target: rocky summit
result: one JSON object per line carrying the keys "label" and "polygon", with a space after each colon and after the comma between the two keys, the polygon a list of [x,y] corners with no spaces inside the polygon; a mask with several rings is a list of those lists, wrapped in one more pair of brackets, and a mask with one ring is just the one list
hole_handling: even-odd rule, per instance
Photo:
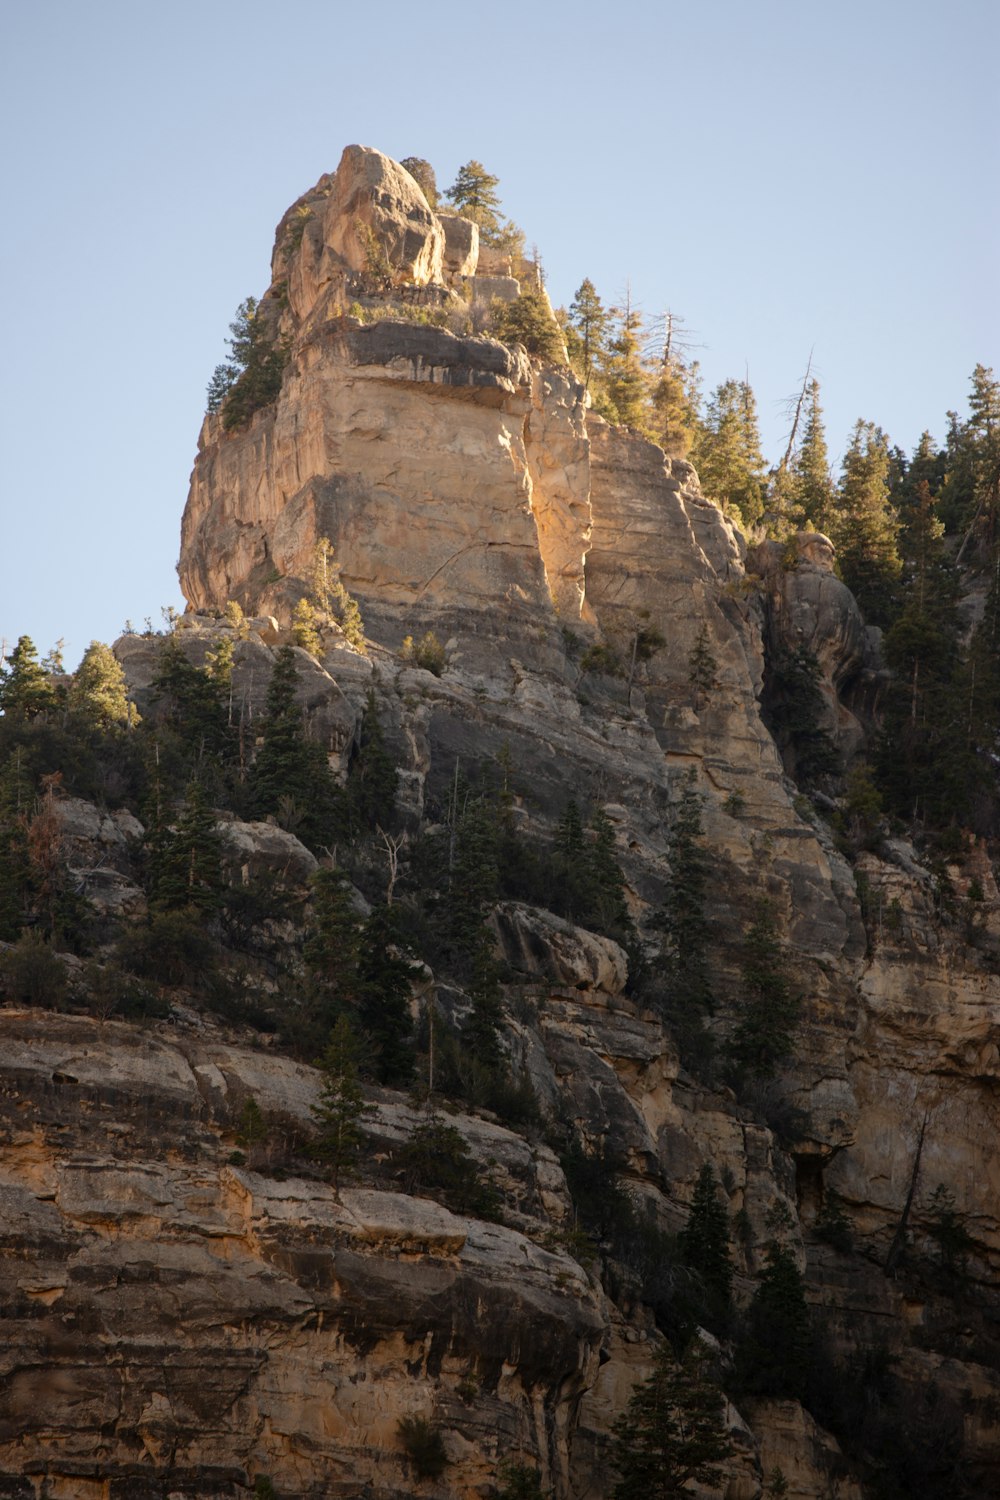
{"label": "rocky summit", "polygon": [[[718,1389],[718,1456],[654,1493],[807,1499],[995,1494],[1000,1486],[1000,1164],[1000,900],[987,851],[973,836],[933,863],[901,827],[852,840],[842,790],[805,788],[772,708],[775,663],[797,652],[815,662],[815,731],[847,767],[873,737],[888,668],[823,533],[749,542],[683,458],[602,415],[565,351],[543,357],[503,332],[505,312],[530,298],[552,318],[537,269],[460,212],[443,212],[406,168],[369,147],[354,146],[279,222],[269,287],[250,315],[258,346],[278,371],[270,397],[238,413],[239,376],[204,420],[183,520],[179,573],[188,608],[168,637],[125,635],[114,649],[143,723],[165,722],[164,652],[203,682],[224,679],[232,759],[252,781],[277,712],[271,686],[278,663],[293,662],[295,714],[346,798],[375,725],[396,774],[393,811],[310,835],[305,806],[209,796],[223,889],[244,899],[242,991],[225,1005],[203,1005],[196,973],[146,972],[147,1015],[78,1001],[87,959],[63,954],[69,991],[55,1008],[10,993],[0,1018],[3,1355],[0,1385],[0,1495],[13,1500],[280,1497],[609,1500],[622,1480],[621,1420],[667,1351],[677,1371],[694,1348]],[[336,994],[337,949],[315,960],[322,872],[342,871],[357,929],[385,904],[402,923],[381,946],[411,963],[405,1011],[417,1064],[362,1072],[361,1153],[338,1182],[314,1146],[330,1073],[316,1068],[336,1007],[321,1034],[283,1034],[319,985]],[[154,812],[156,777],[132,811],[105,786],[49,796],[51,844],[106,941],[97,966],[119,963],[123,933],[163,919],[170,902],[147,868],[182,812]],[[467,865],[501,864],[467,961],[453,922],[464,815],[482,804],[501,847]],[[679,880],[695,849],[703,897],[699,948],[712,998],[690,1036],[673,1000],[686,984]],[[761,1063],[746,1026],[748,998],[778,974],[786,988],[792,1039]],[[472,1085],[456,1050],[489,1033],[508,1087],[533,1101],[519,1113]],[[708,1180],[721,1218],[731,1283],[717,1300],[694,1245]],[[618,915],[563,893],[598,851],[620,874]],[[441,1184],[413,1150],[417,1138],[470,1167],[465,1189]],[[802,1300],[795,1374],[768,1364]],[[231,997],[240,946],[230,904],[221,942]],[[530,850],[550,875],[516,885],[511,849]],[[445,937],[422,949],[417,911]],[[201,926],[219,935],[219,907],[204,907]]]}

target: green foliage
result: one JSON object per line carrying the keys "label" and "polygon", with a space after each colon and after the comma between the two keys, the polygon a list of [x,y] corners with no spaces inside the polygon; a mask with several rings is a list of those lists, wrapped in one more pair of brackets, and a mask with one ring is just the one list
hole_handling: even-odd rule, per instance
{"label": "green foliage", "polygon": [[412,1081],[414,1069],[410,1007],[413,978],[419,970],[404,954],[395,910],[387,905],[374,908],[364,925],[358,942],[356,993],[359,1024],[372,1048],[374,1069],[379,1082],[394,1087],[404,1086]]}
{"label": "green foliage", "polygon": [[230,356],[223,365],[217,366],[208,388],[208,411],[221,412],[224,430],[231,431],[246,426],[253,414],[278,398],[290,351],[286,341],[277,337],[272,319],[252,296],[240,304],[235,319],[230,325]]}
{"label": "green foliage", "polygon": [[342,797],[330,771],[327,757],[320,745],[306,737],[302,711],[297,700],[299,677],[293,647],[279,649],[268,687],[257,752],[248,782],[248,801],[253,816],[262,818],[272,814],[284,827],[294,817],[296,834],[315,851],[334,841],[336,830],[343,817]]}
{"label": "green foliage", "polygon": [[754,525],[763,515],[766,467],[761,451],[755,396],[748,382],[730,379],[719,385],[709,401],[704,422],[698,431],[691,457],[697,468],[703,491],[728,512],[733,511],[745,526]]}
{"label": "green foliage", "polygon": [[56,689],[50,677],[38,660],[37,651],[30,637],[21,635],[6,664],[0,667],[0,710],[5,718],[16,722],[30,720],[55,708],[57,701]]}
{"label": "green foliage", "polygon": [[161,1019],[169,1015],[169,1006],[159,993],[113,963],[98,963],[91,961],[84,966],[79,987],[79,996],[89,1012],[103,1019],[114,1017],[125,1020]]}
{"label": "green foliage", "polygon": [[461,1133],[434,1114],[424,1123],[415,1128],[408,1139],[394,1155],[406,1193],[425,1192],[455,1211],[494,1221],[499,1217],[500,1199],[496,1189],[480,1172]]}
{"label": "green foliage", "polygon": [[262,1150],[267,1144],[270,1134],[270,1127],[254,1097],[250,1095],[245,1100],[241,1109],[236,1137],[238,1145],[246,1152],[248,1163],[252,1169],[255,1166]]}
{"label": "green foliage", "polygon": [[783,650],[769,657],[766,691],[767,717],[787,769],[801,787],[810,787],[823,777],[836,775],[839,769],[839,758],[833,741],[823,726],[827,705],[820,687],[822,675],[817,657],[804,645],[800,645],[793,651]]}
{"label": "green foliage", "polygon": [[786,961],[771,908],[766,902],[760,902],[753,922],[745,934],[745,955],[743,965],[743,1000],[740,1019],[730,1041],[729,1050],[739,1068],[752,1076],[767,1078],[773,1075],[779,1062],[791,1053],[795,1029],[799,1019],[801,1002],[793,992],[787,973]]}
{"label": "green foliage", "polygon": [[678,1244],[683,1261],[700,1278],[709,1315],[709,1325],[718,1329],[727,1317],[731,1302],[733,1269],[731,1258],[728,1213],[720,1198],[718,1184],[712,1166],[706,1163],[700,1171],[693,1196],[688,1222],[679,1237]]}
{"label": "green foliage", "polygon": [[648,435],[648,410],[649,376],[642,357],[642,321],[639,313],[628,304],[623,308],[612,310],[613,332],[608,342],[604,370],[603,393],[613,421]]}
{"label": "green foliage", "polygon": [[118,726],[133,728],[139,723],[139,716],[134,704],[128,698],[124,673],[109,646],[93,640],[82,658],[67,693],[67,706],[89,722],[103,728]]}
{"label": "green foliage", "polygon": [[887,437],[873,422],[857,421],[843,462],[841,482],[834,503],[830,532],[836,547],[841,577],[854,594],[868,623],[887,626],[892,620],[895,589],[902,568],[897,548],[899,521],[890,499],[890,456]]}
{"label": "green foliage", "polygon": [[541,287],[527,285],[515,300],[507,302],[498,299],[493,305],[491,320],[492,331],[497,338],[507,344],[521,343],[528,352],[550,363],[563,363],[566,356],[562,337],[545,292]]}
{"label": "green foliage", "polygon": [[853,1247],[853,1227],[840,1198],[833,1190],[824,1192],[822,1203],[813,1226],[813,1231],[816,1237],[842,1254],[849,1254]]}
{"label": "green foliage", "polygon": [[0,953],[0,987],[13,1004],[57,1010],[64,1008],[68,990],[65,965],[38,932],[28,930],[11,947]]}
{"label": "green foliage", "polygon": [[409,156],[401,159],[400,164],[418,184],[432,210],[436,209],[438,205],[438,192],[435,172],[430,163],[423,158]]}
{"label": "green foliage", "polygon": [[542,1488],[541,1477],[536,1467],[507,1460],[498,1465],[497,1476],[496,1500],[550,1500],[551,1492]]}
{"label": "green foliage", "polygon": [[295,644],[317,659],[322,655],[322,640],[318,629],[315,607],[305,598],[301,598],[294,609],[292,627]]}
{"label": "green foliage", "polygon": [[801,525],[825,532],[832,523],[834,499],[834,487],[831,479],[829,458],[819,397],[820,386],[817,379],[810,381],[802,441],[793,457],[791,465],[792,485],[790,504],[801,516]]}
{"label": "green foliage", "polygon": [[732,1452],[723,1421],[724,1399],[720,1388],[708,1373],[706,1353],[693,1343],[678,1363],[666,1342],[657,1351],[654,1372],[632,1394],[626,1410],[615,1422],[612,1462],[620,1477],[613,1490],[614,1500],[663,1500],[688,1493],[690,1483],[716,1487],[722,1478],[718,1466]]}
{"label": "green foliage", "polygon": [[459,169],[455,182],[444,194],[457,213],[479,225],[481,243],[519,255],[523,247],[523,234],[512,222],[503,220],[500,214],[500,200],[496,191],[500,180],[486,171],[480,162],[471,160]]}
{"label": "green foliage", "polygon": [[445,649],[433,631],[427,631],[415,644],[412,636],[406,636],[402,644],[401,653],[404,660],[433,674],[438,677],[442,676],[446,663]]}
{"label": "green foliage", "polygon": [[397,1431],[400,1441],[418,1480],[440,1478],[449,1462],[440,1429],[425,1416],[402,1416],[397,1425]]}
{"label": "green foliage", "polygon": [[204,919],[201,911],[184,908],[153,912],[148,923],[139,923],[126,928],[118,942],[117,957],[123,967],[141,978],[170,986],[204,987],[216,971],[217,946],[204,928]]}
{"label": "green foliage", "polygon": [[706,916],[709,866],[703,839],[701,800],[696,789],[696,775],[692,767],[686,776],[669,831],[670,879],[660,912],[653,918],[652,926],[663,935],[663,949],[658,969],[652,977],[653,999],[674,1032],[685,1064],[697,1071],[703,1071],[711,1061],[712,1045],[704,1024],[714,1007],[708,968],[709,932]]}
{"label": "green foliage", "polygon": [[360,1122],[371,1107],[365,1104],[359,1078],[359,1044],[349,1020],[342,1014],[333,1026],[326,1048],[318,1064],[321,1075],[319,1103],[311,1107],[318,1133],[312,1147],[313,1154],[327,1164],[334,1193],[338,1197],[341,1179],[354,1173],[364,1140]]}
{"label": "green foliage", "polygon": [[694,691],[696,707],[700,708],[702,704],[717,686],[718,663],[711,650],[707,626],[703,621],[688,659],[688,680]]}
{"label": "green foliage", "polygon": [[217,830],[215,814],[208,804],[202,784],[194,779],[189,786],[181,815],[173,828],[152,828],[150,844],[150,905],[156,911],[173,911],[185,909],[209,915],[218,909],[222,898],[221,840]]}
{"label": "green foliage", "polygon": [[790,1250],[772,1241],[767,1250],[767,1262],[748,1310],[745,1327],[736,1355],[736,1378],[740,1389],[756,1395],[789,1399],[804,1399],[807,1394],[815,1346],[802,1276]]}
{"label": "green foliage", "polygon": [[568,346],[572,365],[588,390],[595,375],[603,366],[607,355],[607,337],[611,319],[589,278],[585,278],[577,290],[570,305],[566,328]]}
{"label": "green foliage", "polygon": [[369,689],[353,756],[350,764],[347,788],[348,814],[353,828],[373,831],[379,828],[391,828],[395,819],[398,771],[387,745],[374,691]]}

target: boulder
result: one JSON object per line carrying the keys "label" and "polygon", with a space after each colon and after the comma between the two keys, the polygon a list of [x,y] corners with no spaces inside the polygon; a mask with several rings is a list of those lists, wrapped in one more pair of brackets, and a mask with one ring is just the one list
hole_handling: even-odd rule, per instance
{"label": "boulder", "polygon": [[372,246],[384,253],[398,280],[423,285],[442,281],[445,232],[414,179],[398,164],[372,148],[354,145],[345,148],[332,186],[323,229],[325,243],[345,260],[356,273],[370,269]]}
{"label": "boulder", "polygon": [[443,270],[448,279],[475,276],[479,258],[479,228],[474,222],[458,215],[438,213],[438,217],[444,233]]}
{"label": "boulder", "polygon": [[270,822],[244,822],[226,813],[220,817],[216,827],[223,843],[223,857],[231,876],[246,885],[253,879],[265,876],[286,886],[304,886],[319,866],[315,856],[291,833]]}
{"label": "boulder", "polygon": [[584,990],[599,990],[611,995],[622,993],[628,978],[628,960],[624,950],[611,939],[592,933],[539,908],[508,902],[497,907],[491,922],[503,957],[518,972],[549,980],[553,984]]}

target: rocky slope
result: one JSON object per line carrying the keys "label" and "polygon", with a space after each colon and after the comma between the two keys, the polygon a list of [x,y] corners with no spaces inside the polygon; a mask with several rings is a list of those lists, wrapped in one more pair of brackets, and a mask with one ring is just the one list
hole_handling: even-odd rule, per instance
{"label": "rocky slope", "polygon": [[[745,1299],[775,1234],[793,1248],[838,1347],[884,1346],[909,1389],[956,1416],[974,1493],[992,1494],[1000,1469],[996,1130],[1000,1040],[996,886],[976,850],[950,871],[930,873],[900,841],[849,864],[827,825],[790,782],[760,708],[769,651],[806,643],[822,664],[830,730],[853,749],[877,671],[876,649],[821,537],[751,553],[684,464],[595,416],[574,377],[478,333],[489,297],[517,294],[510,266],[480,254],[475,225],[433,212],[407,172],[375,151],[349,146],[338,169],[292,206],[279,227],[265,312],[291,349],[280,397],[235,433],[206,417],[183,524],[180,578],[191,609],[176,637],[197,664],[228,629],[212,616],[235,599],[257,623],[235,646],[235,693],[259,708],[274,653],[308,584],[315,541],[327,537],[365,620],[366,653],[328,634],[321,663],[300,652],[303,705],[333,764],[345,767],[366,693],[374,689],[398,759],[411,823],[442,799],[455,770],[509,756],[520,825],[550,835],[569,794],[608,811],[637,921],[657,905],[669,876],[668,816],[693,770],[712,862],[713,967],[720,1037],[734,1024],[742,934],[761,895],[774,907],[804,1003],[793,1063],[755,1104],[689,1078],[662,1023],[627,996],[624,955],[611,943],[514,904],[496,913],[497,942],[510,967],[508,1045],[545,1108],[622,1161],[629,1190],[664,1229],[681,1228],[701,1164],[712,1161],[742,1222],[737,1287]],[[480,1117],[455,1117],[474,1154],[505,1192],[504,1226],[462,1218],[387,1181],[335,1195],[322,1181],[229,1164],[239,1107],[248,1093],[302,1130],[317,1086],[312,1071],[187,1016],[151,1027],[2,1012],[5,1378],[0,1396],[0,1495],[238,1496],[267,1474],[280,1496],[486,1496],[504,1456],[535,1463],[559,1500],[609,1496],[608,1428],[651,1363],[652,1318],[635,1297],[574,1260],[567,1186],[553,1154]],[[834,1439],[794,1402],[729,1408],[735,1453],[724,1479],[727,1500],[754,1500],[778,1466],[796,1500],[863,1493]],[[949,1186],[974,1242],[960,1302],[929,1275],[884,1275],[926,1125],[910,1233],[916,1255],[933,1262],[927,1203],[936,1184]],[[395,1432],[405,1414],[428,1414],[443,1428],[449,1463],[440,1481],[416,1481]],[[809,1232],[832,1189],[854,1225],[854,1251],[837,1253]],[[385,1093],[367,1128],[387,1160],[409,1117],[407,1101]],[[155,672],[155,642],[126,637],[116,649],[140,698]],[[400,657],[401,640],[434,628],[446,647],[440,678]],[[80,854],[120,847],[130,834],[78,808]],[[263,831],[232,826],[233,865],[260,858]],[[715,661],[709,690],[692,685],[689,662],[700,635]],[[371,290],[372,233],[391,267],[390,284]],[[974,875],[986,897],[970,916],[962,903]],[[640,631],[665,643],[643,659]]]}

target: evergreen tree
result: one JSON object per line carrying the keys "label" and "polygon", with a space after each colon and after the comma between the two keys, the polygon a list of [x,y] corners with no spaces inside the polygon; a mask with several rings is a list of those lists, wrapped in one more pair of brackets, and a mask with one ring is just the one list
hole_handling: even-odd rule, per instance
{"label": "evergreen tree", "polygon": [[718,1184],[712,1166],[706,1163],[699,1172],[687,1224],[679,1236],[679,1248],[685,1264],[697,1274],[705,1293],[705,1314],[716,1329],[727,1315],[731,1301],[733,1268],[730,1256],[729,1224],[727,1211],[719,1196]]}
{"label": "evergreen tree", "polygon": [[702,841],[701,800],[696,790],[696,779],[693,767],[686,777],[669,832],[670,879],[661,910],[653,924],[664,936],[661,973],[662,1007],[669,1024],[676,1035],[683,1059],[690,1066],[700,1066],[710,1056],[711,1044],[705,1029],[705,1019],[714,1008],[708,969],[709,931],[706,916],[708,881],[708,858]]}
{"label": "evergreen tree", "polygon": [[287,822],[291,817],[302,840],[315,849],[332,841],[341,813],[341,796],[330,771],[326,754],[318,744],[306,738],[302,712],[296,699],[299,676],[293,648],[285,646],[278,651],[268,688],[258,747],[249,782],[249,803],[255,817],[275,815]]}
{"label": "evergreen tree", "polygon": [[649,379],[642,357],[642,315],[627,302],[626,307],[612,310],[614,332],[608,343],[604,371],[603,390],[613,421],[643,433],[648,432],[648,410],[647,406]]}
{"label": "evergreen tree", "polygon": [[363,922],[355,906],[349,882],[341,870],[325,865],[313,876],[311,919],[303,951],[312,992],[324,1005],[329,1024],[333,1021],[332,1007],[353,1003],[357,997],[359,985],[358,969]]}
{"label": "evergreen tree", "polygon": [[700,709],[709,695],[718,686],[717,679],[718,664],[711,650],[707,626],[703,621],[688,659],[688,680],[694,690],[696,708]]}
{"label": "evergreen tree", "polygon": [[194,779],[189,786],[183,810],[174,828],[153,838],[151,849],[151,905],[160,910],[192,909],[207,915],[218,910],[222,894],[221,845],[214,813],[208,804],[201,783]]}
{"label": "evergreen tree", "polygon": [[109,646],[93,640],[83,655],[68,691],[67,700],[68,707],[87,721],[104,729],[119,726],[133,728],[139,721],[139,716],[134,704],[129,700],[124,672]]}
{"label": "evergreen tree", "polygon": [[526,286],[515,300],[510,302],[497,301],[494,305],[492,329],[497,338],[508,345],[519,343],[530,353],[550,363],[565,363],[566,353],[562,337],[544,289],[537,286]]}
{"label": "evergreen tree", "polygon": [[777,1063],[792,1052],[794,1030],[798,1022],[801,1006],[798,997],[793,994],[787,974],[785,961],[773,915],[768,903],[761,901],[754,921],[745,934],[745,956],[742,970],[744,995],[741,1016],[730,1042],[730,1051],[737,1064],[751,1074],[764,1079],[774,1074]]}
{"label": "evergreen tree", "polygon": [[664,359],[653,381],[649,396],[650,411],[648,422],[652,436],[669,458],[686,458],[697,438],[699,431],[698,403],[694,377],[691,370],[677,358]]}
{"label": "evergreen tree", "polygon": [[365,1104],[359,1079],[358,1064],[359,1048],[354,1032],[346,1016],[340,1016],[334,1025],[327,1045],[318,1065],[321,1073],[319,1103],[311,1107],[318,1131],[313,1147],[314,1154],[328,1164],[335,1197],[339,1200],[340,1180],[354,1173],[364,1140],[361,1121],[370,1108]]}
{"label": "evergreen tree", "polygon": [[837,774],[841,766],[835,745],[822,723],[826,715],[826,703],[819,685],[822,675],[817,657],[804,645],[799,645],[794,651],[782,650],[768,659],[766,689],[769,723],[788,772],[801,786],[810,787],[823,777]]}
{"label": "evergreen tree", "polygon": [[483,240],[488,243],[499,233],[501,220],[499,215],[500,201],[497,191],[499,179],[486,171],[482,163],[474,159],[460,167],[455,182],[446,191],[445,196],[459,214],[478,224]]}
{"label": "evergreen tree", "polygon": [[761,452],[754,393],[746,381],[728,380],[717,387],[709,402],[703,426],[699,432],[692,454],[704,492],[727,510],[734,509],[747,527],[758,521],[763,513],[766,466]]}
{"label": "evergreen tree", "polygon": [[626,897],[625,879],[617,857],[614,826],[603,808],[597,808],[590,818],[590,829],[595,837],[586,845],[587,857],[593,891],[593,899],[589,925],[623,943],[627,942],[634,929]]}
{"label": "evergreen tree", "polygon": [[830,532],[837,549],[840,574],[853,593],[868,622],[885,626],[891,622],[893,595],[902,568],[897,547],[899,521],[889,501],[890,457],[886,435],[871,422],[857,421],[843,462],[841,483],[837,494]]}
{"label": "evergreen tree", "polygon": [[432,210],[436,209],[438,204],[438,192],[435,171],[429,162],[422,158],[410,156],[401,160],[400,164],[418,184]]}
{"label": "evergreen tree", "polygon": [[615,1423],[612,1462],[621,1477],[613,1489],[614,1500],[664,1500],[689,1493],[689,1483],[717,1487],[721,1477],[717,1465],[732,1452],[723,1423],[723,1393],[707,1373],[706,1358],[697,1345],[691,1345],[680,1362],[676,1362],[666,1342],[657,1351],[654,1372],[633,1393],[626,1410]]}
{"label": "evergreen tree", "polygon": [[373,908],[360,935],[357,966],[358,1016],[360,1027],[373,1046],[375,1069],[379,1081],[391,1087],[400,1087],[412,1082],[414,1067],[410,1005],[413,978],[417,967],[401,954],[402,940],[397,923],[395,909],[386,905]]}
{"label": "evergreen tree", "polygon": [[53,682],[38,660],[37,651],[30,637],[22,634],[13,650],[6,665],[0,668],[0,711],[5,719],[15,722],[26,722],[54,709],[57,704],[57,695]]}
{"label": "evergreen tree", "polygon": [[175,734],[178,747],[186,764],[200,766],[205,757],[212,758],[220,768],[235,757],[236,738],[229,724],[227,699],[218,681],[192,664],[175,638],[171,637],[165,641],[160,653],[156,675],[152,684],[158,722]]}
{"label": "evergreen tree", "polygon": [[832,522],[834,493],[819,395],[820,389],[819,380],[813,379],[810,383],[802,439],[791,463],[793,482],[793,503],[801,513],[804,525],[825,532]]}
{"label": "evergreen tree", "polygon": [[395,820],[398,771],[387,746],[373,688],[369,689],[359,731],[356,750],[350,765],[347,789],[349,810],[354,825],[373,831],[380,826],[390,828]]}
{"label": "evergreen tree", "polygon": [[767,1250],[768,1260],[748,1311],[745,1333],[737,1353],[738,1380],[742,1388],[755,1395],[800,1400],[806,1395],[814,1354],[814,1343],[803,1280],[791,1251],[772,1241]]}
{"label": "evergreen tree", "polygon": [[230,325],[230,355],[226,363],[217,367],[208,388],[208,408],[210,412],[221,411],[224,428],[229,431],[246,425],[255,411],[272,403],[279,395],[289,354],[287,342],[277,339],[272,319],[252,296],[239,305],[235,319]]}
{"label": "evergreen tree", "polygon": [[970,789],[982,779],[961,716],[959,683],[962,677],[958,606],[959,582],[944,541],[944,527],[927,479],[921,479],[904,498],[904,526],[900,540],[903,562],[898,615],[884,639],[885,658],[894,672],[885,697],[877,756],[879,784],[889,806],[904,816],[925,819],[937,827],[968,810]]}
{"label": "evergreen tree", "polygon": [[949,530],[964,533],[967,538],[977,534],[982,546],[991,551],[998,542],[997,519],[1000,512],[1000,385],[991,369],[977,363],[972,376],[968,419],[963,423],[953,411],[949,413],[949,429],[946,450],[946,471],[941,500],[942,513]]}
{"label": "evergreen tree", "polygon": [[607,339],[610,317],[589,278],[585,278],[577,290],[569,307],[568,324],[576,338],[574,367],[588,390],[596,372],[603,367],[607,353]]}

